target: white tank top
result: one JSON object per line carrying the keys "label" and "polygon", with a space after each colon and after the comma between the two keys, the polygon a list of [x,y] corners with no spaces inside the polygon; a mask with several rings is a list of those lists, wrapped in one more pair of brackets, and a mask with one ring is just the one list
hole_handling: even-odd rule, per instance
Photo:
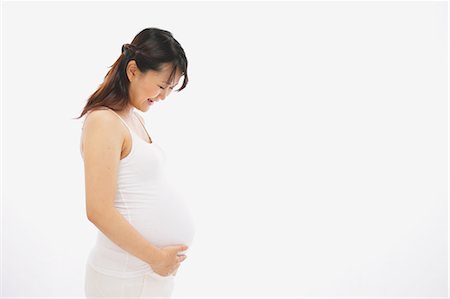
{"label": "white tank top", "polygon": [[[191,245],[195,231],[194,221],[189,208],[181,196],[168,181],[165,174],[165,155],[161,147],[153,141],[149,143],[136,134],[117,113],[110,109],[118,116],[130,132],[132,144],[130,153],[119,162],[117,181],[117,189],[114,204],[115,208],[128,220],[130,224],[146,238],[149,242],[158,247],[180,244]],[[88,262],[93,268],[102,273],[118,277],[135,277],[147,272],[154,272],[149,264],[129,253],[118,246],[99,230],[96,243],[89,254]]]}

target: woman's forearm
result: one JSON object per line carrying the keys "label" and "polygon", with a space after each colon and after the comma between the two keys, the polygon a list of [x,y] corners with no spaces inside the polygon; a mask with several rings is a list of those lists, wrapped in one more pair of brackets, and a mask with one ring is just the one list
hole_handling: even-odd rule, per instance
{"label": "woman's forearm", "polygon": [[158,259],[158,248],[145,239],[118,211],[115,207],[94,215],[95,216],[88,217],[90,221],[112,241],[126,251],[151,265],[154,261]]}

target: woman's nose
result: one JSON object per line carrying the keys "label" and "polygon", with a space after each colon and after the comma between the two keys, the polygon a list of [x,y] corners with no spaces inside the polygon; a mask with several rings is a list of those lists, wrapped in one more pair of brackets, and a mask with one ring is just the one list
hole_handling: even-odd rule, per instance
{"label": "woman's nose", "polygon": [[170,91],[167,89],[166,89],[161,92],[160,93],[157,98],[159,102],[159,100],[164,100]]}

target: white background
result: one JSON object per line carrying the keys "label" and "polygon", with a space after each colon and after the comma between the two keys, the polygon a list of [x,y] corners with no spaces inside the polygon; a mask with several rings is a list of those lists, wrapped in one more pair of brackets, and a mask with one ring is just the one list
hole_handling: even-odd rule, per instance
{"label": "white background", "polygon": [[79,147],[82,119],[76,120],[87,100],[103,80],[108,68],[120,56],[121,47],[147,26],[170,30],[187,53],[189,82],[186,89],[149,108],[143,115],[151,137],[163,147],[168,158],[170,176],[193,209],[197,230],[187,258],[178,271],[174,297],[203,297],[400,296],[448,296],[448,2],[187,2],[5,3],[2,12],[2,127],[1,284],[3,297],[84,297],[84,265],[98,231],[85,215],[84,172]]}

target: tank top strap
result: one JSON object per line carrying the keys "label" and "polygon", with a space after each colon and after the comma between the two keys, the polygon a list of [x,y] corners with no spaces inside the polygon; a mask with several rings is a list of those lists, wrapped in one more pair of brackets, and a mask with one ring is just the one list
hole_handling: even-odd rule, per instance
{"label": "tank top strap", "polygon": [[130,132],[131,134],[132,130],[131,129],[119,114],[112,109],[108,107],[104,107],[107,109],[113,112],[123,123],[128,129]]}

